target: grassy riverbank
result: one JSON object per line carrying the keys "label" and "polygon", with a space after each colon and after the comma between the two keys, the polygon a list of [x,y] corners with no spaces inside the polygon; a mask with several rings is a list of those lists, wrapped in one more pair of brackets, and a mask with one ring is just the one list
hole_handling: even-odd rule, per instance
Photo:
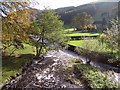
{"label": "grassy riverbank", "polygon": [[105,43],[103,44],[100,43],[98,39],[88,39],[84,40],[73,40],[68,42],[69,45],[73,45],[74,46],[79,47],[90,50],[90,51],[101,52],[110,52],[110,49],[106,47],[106,44]]}
{"label": "grassy riverbank", "polygon": [[[78,81],[82,81],[80,82],[84,84],[83,85],[87,88],[99,88],[108,90],[110,88],[114,88],[112,89],[119,88],[120,88],[120,86],[116,84],[113,83],[111,79],[110,81],[105,74],[102,74],[104,73],[95,68],[87,64],[83,64],[79,61],[81,60],[72,60],[71,62],[70,60],[69,66],[67,70],[71,70],[66,72],[73,72],[76,78],[80,80]],[[69,69],[70,67],[74,69]]]}
{"label": "grassy riverbank", "polygon": [[[5,83],[10,79],[10,76],[15,76],[17,72],[18,73],[19,72],[21,68],[25,66],[26,64],[30,62],[33,57],[35,53],[34,50],[35,50],[34,47],[27,44],[24,44],[24,49],[17,49],[12,56],[7,55],[3,55],[2,58],[2,82]],[[7,51],[9,54],[14,48],[14,47],[10,47]]]}

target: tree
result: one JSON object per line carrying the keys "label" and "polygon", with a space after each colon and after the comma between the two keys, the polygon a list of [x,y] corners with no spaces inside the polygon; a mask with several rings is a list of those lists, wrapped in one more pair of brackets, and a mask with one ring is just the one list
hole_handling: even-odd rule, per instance
{"label": "tree", "polygon": [[93,20],[92,16],[86,13],[87,12],[81,12],[83,13],[79,13],[75,16],[74,17],[72,20],[72,26],[76,28],[78,29],[76,30],[82,29],[91,24],[92,24]]}
{"label": "tree", "polygon": [[112,55],[115,50],[117,53],[116,57],[117,55],[117,59],[120,54],[120,52],[119,47],[120,49],[119,45],[120,41],[119,28],[119,24],[118,20],[112,20],[112,27],[111,28],[106,30],[105,32],[104,30],[104,33],[105,37],[101,40],[104,41],[106,43],[107,47],[111,49],[111,51]]}
{"label": "tree", "polygon": [[32,26],[31,29],[35,31],[32,32],[34,32],[31,36],[31,40],[32,44],[36,47],[36,58],[39,58],[40,55],[44,53],[48,50],[53,49],[59,49],[63,46],[64,46],[65,43],[67,39],[66,38],[64,34],[63,23],[61,20],[58,19],[61,18],[57,15],[56,14],[53,10],[49,10],[45,9],[40,15],[38,18],[39,19],[30,26]]}
{"label": "tree", "polygon": [[26,2],[5,2],[7,1],[3,2],[5,1],[1,2],[0,3],[1,4],[0,7],[1,13],[0,14],[4,15],[5,16],[6,16],[15,11],[24,10],[22,9],[29,8],[30,1],[28,0],[24,1]]}
{"label": "tree", "polygon": [[[8,44],[8,46],[12,45],[16,45],[14,46],[18,45],[18,44],[17,42],[21,42],[26,40],[27,38],[28,40],[28,29],[30,26],[29,16],[30,16],[27,10],[22,10],[20,11],[14,12],[10,14],[6,17],[3,17],[2,22],[2,31],[3,29],[2,34],[2,38],[3,46],[7,46]],[[20,43],[19,44],[20,45]]]}
{"label": "tree", "polygon": [[0,10],[3,12],[1,12],[2,14],[2,37],[3,51],[5,51],[8,47],[13,46],[15,46],[15,49],[21,47],[23,48],[23,46],[22,42],[28,41],[29,37],[29,32],[30,22],[31,24],[30,19],[29,7],[28,9],[29,3],[27,2],[1,2]]}

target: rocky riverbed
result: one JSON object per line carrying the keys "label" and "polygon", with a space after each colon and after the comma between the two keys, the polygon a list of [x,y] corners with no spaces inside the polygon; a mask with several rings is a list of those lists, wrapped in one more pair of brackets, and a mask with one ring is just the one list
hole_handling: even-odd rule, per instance
{"label": "rocky riverbed", "polygon": [[[71,60],[76,59],[82,60],[83,63],[86,63],[87,59],[83,57],[67,50],[63,51],[59,50],[60,51],[49,51],[47,55],[45,56],[44,61],[42,57],[40,60],[33,60],[32,62],[22,69],[21,74],[17,75],[17,77],[11,77],[11,78],[10,82],[3,87],[3,90],[10,90],[14,88],[31,88],[35,89],[46,88],[54,88],[52,89],[59,88],[76,88],[85,89],[84,85],[81,84],[81,82],[74,77],[74,74],[66,74],[65,68],[66,68]],[[90,63],[90,64],[98,69],[103,71],[113,67],[93,62]],[[108,72],[108,77],[117,83],[119,82],[119,73],[112,73]],[[66,77],[69,78],[67,77],[71,78],[71,81],[65,80]],[[79,84],[75,84],[75,82],[74,81],[80,82],[79,83]]]}
{"label": "rocky riverbed", "polygon": [[25,88],[33,88],[34,90],[42,88],[53,88],[51,89],[60,88],[84,88],[84,86],[82,85],[76,85],[73,83],[66,81],[65,80],[66,77],[70,77],[71,76],[65,73],[65,69],[64,69],[68,64],[68,62],[72,59],[74,59],[78,57],[67,55],[65,55],[67,54],[61,51],[52,51],[50,52],[45,56],[44,60],[42,59],[38,61],[37,60],[33,60],[30,65],[28,65],[22,69],[22,73],[16,77],[11,77],[11,79],[9,83],[2,87],[4,88],[1,89],[6,90],[18,89]]}

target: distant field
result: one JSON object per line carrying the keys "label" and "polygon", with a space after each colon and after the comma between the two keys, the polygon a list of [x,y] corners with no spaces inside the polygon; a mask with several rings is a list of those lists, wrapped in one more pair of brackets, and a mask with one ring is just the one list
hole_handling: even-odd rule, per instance
{"label": "distant field", "polygon": [[84,40],[74,40],[67,43],[74,46],[82,47],[82,46],[84,42]]}
{"label": "distant field", "polygon": [[84,33],[81,31],[74,31],[74,28],[69,28],[71,29],[65,29],[65,35],[68,36],[72,37],[73,36],[99,36],[101,34],[97,33]]}
{"label": "distant field", "polygon": [[83,47],[81,48],[86,47],[84,45],[85,43],[91,41],[89,42],[94,43],[98,40],[97,39],[93,39],[91,40],[75,40],[68,42],[68,44],[79,47]]}
{"label": "distant field", "polygon": [[[79,47],[86,49],[88,49],[92,51],[103,52],[108,52],[111,50],[107,48],[106,49],[106,44],[101,44],[96,37],[96,39],[88,38],[90,39],[80,40],[72,40],[67,43],[70,45],[71,45]],[[64,30],[66,31],[66,34],[64,35],[71,37],[79,37],[80,36],[85,37],[83,36],[88,37],[86,36],[91,37],[98,36],[101,34],[99,33],[84,33],[80,31],[74,31],[74,29],[72,28]]]}
{"label": "distant field", "polygon": [[97,33],[82,33],[78,32],[74,32],[70,34],[66,34],[66,36],[72,36],[70,37],[75,36],[99,36],[101,34]]}
{"label": "distant field", "polygon": [[65,33],[69,32],[67,33],[72,32],[74,31],[74,28],[68,28],[70,29],[65,29]]}

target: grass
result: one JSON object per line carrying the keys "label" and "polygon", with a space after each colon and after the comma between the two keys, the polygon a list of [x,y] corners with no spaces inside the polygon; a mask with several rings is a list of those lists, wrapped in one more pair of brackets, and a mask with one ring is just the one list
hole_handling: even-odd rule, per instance
{"label": "grass", "polygon": [[74,28],[67,28],[69,29],[65,29],[65,33],[70,33],[74,31]]}
{"label": "grass", "polygon": [[[115,49],[112,53],[111,50],[104,42],[103,44],[98,41],[100,40],[94,39],[91,39],[87,40],[75,40],[68,42],[68,44],[76,47],[81,47],[79,48],[75,48],[75,52],[76,52],[84,56],[85,58],[86,56],[92,60],[93,60],[103,63],[110,65],[114,67],[118,67],[119,68],[120,66],[118,56],[119,56],[116,50]],[[91,51],[93,52],[90,52]]]}
{"label": "grass", "polygon": [[69,45],[78,46],[76,47],[86,48],[85,45],[85,44],[89,42],[94,43],[98,40],[96,39],[88,39],[86,40],[73,40],[68,42]]}
{"label": "grass", "polygon": [[[15,55],[22,54],[35,54],[35,50],[34,46],[30,46],[29,44],[22,44],[24,45],[24,49],[21,48],[16,50],[14,53]],[[10,48],[9,47],[7,51],[9,52],[9,53],[15,49],[12,45]]]}
{"label": "grass", "polygon": [[[25,48],[23,49],[19,49],[14,52],[15,55],[11,56],[3,56],[2,61],[2,83],[6,84],[5,83],[10,79],[10,76],[15,76],[17,72],[18,73],[19,72],[21,68],[25,66],[26,64],[30,62],[35,53],[34,47],[27,44],[24,44]],[[11,52],[12,48],[13,50],[13,46],[11,47],[7,50],[9,52],[7,53]]]}
{"label": "grass", "polygon": [[101,34],[97,33],[86,33],[88,32],[83,33],[82,31],[75,31],[74,28],[68,28],[70,29],[65,29],[65,35],[68,36],[72,37],[75,36],[99,36]]}
{"label": "grass", "polygon": [[74,40],[67,43],[70,45],[71,45],[79,47],[93,51],[100,52],[110,52],[110,49],[106,47],[106,46],[105,42],[104,44],[102,44],[96,39],[89,39],[85,40]]}
{"label": "grass", "polygon": [[74,32],[70,34],[66,34],[66,36],[71,36],[69,37],[78,36],[99,36],[99,33],[84,33],[78,32]]}
{"label": "grass", "polygon": [[70,61],[69,62],[69,63],[67,67],[66,68],[67,71],[65,72],[69,72],[74,73],[75,76],[81,83],[83,85],[87,88],[105,88],[107,89],[99,89],[102,90],[108,90],[107,88],[117,88],[119,87],[120,89],[120,86],[117,84],[115,84],[111,81],[113,80],[108,79],[106,75],[107,74],[103,74],[108,71],[104,71],[104,73],[94,67],[91,66],[87,64],[82,64],[81,60],[82,61],[83,60],[77,59],[79,60],[73,59]]}
{"label": "grass", "polygon": [[79,47],[83,47],[84,41],[85,40],[74,40],[67,43],[70,45],[71,45]]}

